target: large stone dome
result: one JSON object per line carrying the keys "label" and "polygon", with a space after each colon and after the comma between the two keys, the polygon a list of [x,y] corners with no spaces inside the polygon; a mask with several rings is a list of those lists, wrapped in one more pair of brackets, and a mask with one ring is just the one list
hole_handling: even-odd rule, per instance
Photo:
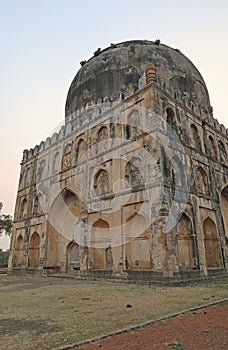
{"label": "large stone dome", "polygon": [[152,64],[156,67],[156,80],[172,92],[179,91],[180,94],[191,96],[195,100],[206,110],[210,110],[210,103],[209,96],[206,85],[203,78],[200,73],[191,61],[178,50],[174,49],[162,44],[158,41],[129,41],[117,44],[111,44],[111,46],[103,50],[97,50],[92,58],[87,61],[82,62],[82,66],[73,80],[68,93],[66,103],[66,113],[67,115],[78,110],[90,101],[96,102],[100,99],[102,100],[107,97],[114,101],[120,94],[120,92],[130,86],[136,91],[139,87],[147,66]]}

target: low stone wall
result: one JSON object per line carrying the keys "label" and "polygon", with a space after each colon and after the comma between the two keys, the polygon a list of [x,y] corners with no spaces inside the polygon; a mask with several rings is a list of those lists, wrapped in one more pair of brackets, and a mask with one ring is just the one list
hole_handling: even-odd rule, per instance
{"label": "low stone wall", "polygon": [[192,282],[220,276],[228,276],[228,271],[224,269],[212,269],[208,270],[208,276],[201,276],[200,270],[183,270],[176,274],[172,277],[164,277],[162,272],[158,272],[147,270],[130,270],[121,272],[115,272],[111,270],[87,270],[77,271],[73,273],[61,273],[58,269],[52,268],[41,270],[28,268],[24,269],[20,268],[15,268],[12,270],[8,271],[8,275],[42,275],[48,277],[71,278],[85,280],[99,280],[110,281],[120,283],[135,283],[151,285],[155,284],[160,285],[166,285],[184,283]]}

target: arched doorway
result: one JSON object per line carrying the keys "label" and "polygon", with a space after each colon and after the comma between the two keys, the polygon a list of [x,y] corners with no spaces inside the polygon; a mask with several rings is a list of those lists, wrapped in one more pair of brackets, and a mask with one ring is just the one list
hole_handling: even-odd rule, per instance
{"label": "arched doorway", "polygon": [[79,270],[80,268],[80,263],[79,250],[79,246],[76,242],[72,241],[68,244],[66,252],[66,272],[72,272],[75,270]]}
{"label": "arched doorway", "polygon": [[192,223],[189,217],[184,213],[183,213],[177,226],[177,233],[178,255],[179,265],[180,269],[191,269],[196,267],[195,247],[194,240],[192,225]]}
{"label": "arched doorway", "polygon": [[40,237],[38,233],[36,232],[34,232],[31,237],[29,247],[29,257],[28,266],[32,268],[38,268],[39,266],[39,261],[40,241]]}
{"label": "arched doorway", "polygon": [[94,223],[92,229],[91,243],[92,251],[92,265],[93,269],[112,269],[113,265],[112,251],[111,242],[110,228],[108,223],[105,221],[101,219],[100,219]]}
{"label": "arched doorway", "polygon": [[125,250],[125,268],[127,269],[138,270],[151,269],[151,253],[150,251],[151,241],[149,232],[147,231],[148,227],[146,220],[143,216],[137,213],[132,214],[127,220],[125,227],[125,243],[126,241]]}
{"label": "arched doorway", "polygon": [[221,255],[220,250],[220,244],[215,223],[214,223],[209,217],[204,220],[203,225],[204,237],[205,251],[206,263],[208,268],[216,268],[221,267],[221,258],[220,260]]}
{"label": "arched doorway", "polygon": [[23,238],[21,234],[20,234],[17,239],[16,242],[15,250],[14,261],[14,265],[15,267],[19,267],[22,266],[23,252]]}

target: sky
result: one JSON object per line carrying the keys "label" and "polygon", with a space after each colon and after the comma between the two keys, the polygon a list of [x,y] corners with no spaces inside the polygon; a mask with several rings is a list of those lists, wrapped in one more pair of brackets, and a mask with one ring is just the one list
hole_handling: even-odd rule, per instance
{"label": "sky", "polygon": [[[53,133],[63,122],[66,97],[70,85],[80,66],[80,61],[89,59],[97,48],[104,48],[113,43],[136,39],[159,40],[164,44],[179,49],[194,63],[201,73],[208,88],[215,117],[228,128],[228,100],[227,96],[228,66],[228,0],[193,0],[189,1],[177,0],[168,1],[146,0],[89,0],[85,1],[71,0],[0,0],[0,119],[1,123],[0,144],[0,159],[1,163],[0,180],[0,201],[4,204],[2,212],[13,215],[23,150],[32,148]],[[8,244],[8,239],[0,238],[0,248],[5,248]]]}

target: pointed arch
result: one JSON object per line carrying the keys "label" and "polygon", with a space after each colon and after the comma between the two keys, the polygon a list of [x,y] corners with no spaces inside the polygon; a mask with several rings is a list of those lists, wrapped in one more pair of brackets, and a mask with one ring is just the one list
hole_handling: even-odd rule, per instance
{"label": "pointed arch", "polygon": [[100,218],[93,224],[93,227],[100,228],[109,228],[109,226],[108,222]]}
{"label": "pointed arch", "polygon": [[127,122],[125,126],[125,136],[127,140],[135,138],[139,132],[140,120],[139,111],[136,109],[135,109],[129,113],[127,117]]}
{"label": "pointed arch", "polygon": [[42,159],[39,164],[37,172],[36,179],[37,182],[41,181],[44,177],[45,173],[45,169],[46,163],[45,159]]}
{"label": "pointed arch", "polygon": [[220,205],[223,221],[225,233],[225,235],[228,241],[228,184],[225,186],[224,186],[221,192],[220,199]]}
{"label": "pointed arch", "polygon": [[106,266],[106,270],[112,270],[113,266],[113,258],[112,249],[111,245],[107,247],[105,251],[105,258]]}
{"label": "pointed arch", "polygon": [[135,109],[133,109],[128,115],[127,119],[128,123],[134,127],[139,127],[140,123],[140,119],[139,110]]}
{"label": "pointed arch", "polygon": [[[62,213],[61,212],[63,208],[72,213],[75,217],[79,218],[81,214],[81,207],[82,205],[80,200],[76,192],[71,189],[67,187],[65,187],[56,197],[53,201],[50,207],[49,213],[49,217],[54,216],[53,212],[59,212],[60,215]],[[64,213],[65,215],[65,211],[64,209]]]}
{"label": "pointed arch", "polygon": [[198,129],[195,124],[191,124],[190,129],[191,127],[191,137],[193,146],[200,150],[201,150],[201,140],[199,134]]}
{"label": "pointed arch", "polygon": [[128,217],[126,221],[127,225],[129,223],[131,223],[131,225],[135,225],[135,224],[139,225],[144,229],[143,231],[145,231],[145,229],[146,229],[148,225],[147,220],[144,216],[145,215],[140,214],[136,211]]}
{"label": "pointed arch", "polygon": [[31,171],[29,166],[26,170],[25,177],[24,186],[26,187],[30,185],[31,179]]}
{"label": "pointed arch", "polygon": [[197,192],[200,194],[209,194],[209,183],[207,174],[205,170],[200,166],[197,169],[196,176]]}
{"label": "pointed arch", "polygon": [[221,253],[220,249],[221,249],[220,245],[220,241],[218,236],[216,224],[214,222],[211,218],[208,217],[204,220],[203,225],[204,237],[205,253],[206,263],[208,268],[222,267],[221,266]]}
{"label": "pointed arch", "polygon": [[135,109],[131,111],[127,117],[127,122],[125,128],[125,135],[126,139],[128,139],[135,138],[137,135],[139,131],[140,121],[139,111],[136,109]]}
{"label": "pointed arch", "polygon": [[132,189],[135,190],[144,188],[145,184],[144,185],[144,180],[140,169],[142,168],[141,159],[136,157],[134,157],[129,161],[127,163],[125,169],[125,177],[129,184]]}
{"label": "pointed arch", "polygon": [[166,118],[167,122],[173,130],[177,132],[177,124],[174,111],[170,108],[167,108],[166,111]]}
{"label": "pointed arch", "polygon": [[131,126],[127,124],[125,128],[125,132],[126,138],[127,140],[131,139]]}
{"label": "pointed arch", "polygon": [[66,206],[69,210],[75,217],[79,218],[81,214],[81,205],[80,201],[78,197],[75,193],[68,189],[67,189],[62,192],[62,197],[64,202]]}
{"label": "pointed arch", "polygon": [[[61,255],[66,254],[66,242],[72,239],[77,232],[75,232],[76,228],[76,224],[81,217],[81,211],[82,205],[76,193],[74,193],[70,188],[65,188],[59,194],[53,202],[49,211],[47,226],[47,237],[46,260],[46,265],[50,267],[55,267],[60,265]],[[65,272],[65,266],[63,266],[64,270]]]}
{"label": "pointed arch", "polygon": [[33,215],[38,215],[42,213],[41,202],[42,198],[42,194],[39,194],[35,195],[35,196],[33,200]]}
{"label": "pointed arch", "polygon": [[175,156],[171,158],[171,164],[173,171],[172,177],[173,177],[175,183],[172,185],[175,186],[175,191],[177,187],[182,187],[186,189],[188,188],[188,177],[186,174],[186,166],[183,162],[179,157],[175,155]]}
{"label": "pointed arch", "polygon": [[92,228],[91,237],[92,257],[92,268],[95,269],[111,269],[112,267],[111,262],[112,264],[112,244],[111,239],[110,228],[109,223],[102,219],[98,219],[93,225]]}
{"label": "pointed arch", "polygon": [[125,242],[125,268],[127,269],[138,270],[151,269],[152,264],[151,263],[151,235],[150,235],[148,223],[145,217],[136,212],[128,217],[124,226],[125,234],[124,232]]}
{"label": "pointed arch", "polygon": [[28,262],[28,266],[32,268],[38,268],[39,266],[40,247],[40,238],[39,234],[35,231],[32,235],[30,239],[29,246]]}
{"label": "pointed arch", "polygon": [[52,175],[59,173],[61,169],[60,160],[60,153],[57,151],[54,155],[52,169]]}
{"label": "pointed arch", "polygon": [[102,168],[98,170],[94,177],[94,190],[97,196],[100,196],[108,194],[110,192],[109,183],[109,178],[107,170],[106,170]]}
{"label": "pointed arch", "polygon": [[19,234],[19,235],[16,240],[15,250],[14,257],[14,265],[15,267],[19,267],[22,266],[23,254],[23,248],[24,240],[22,234]]}
{"label": "pointed arch", "polygon": [[97,136],[98,142],[103,141],[108,139],[108,130],[106,126],[101,126],[101,127],[98,131]]}
{"label": "pointed arch", "polygon": [[185,213],[183,213],[177,225],[177,237],[178,253],[179,267],[182,269],[189,269],[196,268],[197,266],[196,259],[197,261],[196,247],[196,243],[195,238],[193,234],[193,227],[192,222],[189,216]]}
{"label": "pointed arch", "polygon": [[16,246],[15,249],[22,249],[23,247],[23,237],[21,233],[17,238],[16,242]]}
{"label": "pointed arch", "polygon": [[67,143],[67,145],[66,143],[63,149],[63,155],[70,153],[71,151],[72,144],[71,143]]}
{"label": "pointed arch", "polygon": [[27,200],[25,197],[21,202],[20,207],[19,218],[25,218],[27,215]]}
{"label": "pointed arch", "polygon": [[107,247],[108,247],[111,241],[110,231],[110,227],[107,221],[106,221],[102,219],[99,219],[93,224],[92,229],[92,238],[93,246],[100,247],[100,248]]}
{"label": "pointed arch", "polygon": [[227,163],[227,156],[226,149],[224,144],[220,139],[218,142],[218,147],[219,151],[220,161],[225,164]]}
{"label": "pointed arch", "polygon": [[79,270],[80,268],[80,262],[79,249],[79,245],[73,240],[67,245],[66,252],[66,272],[72,272],[75,270]]}
{"label": "pointed arch", "polygon": [[135,212],[127,218],[125,225],[125,233],[126,241],[130,241],[133,239],[135,239],[141,237],[146,233],[149,225],[148,222],[147,218],[146,218],[142,215],[136,212]]}
{"label": "pointed arch", "polygon": [[77,144],[76,149],[76,163],[80,163],[86,159],[86,144],[83,138],[80,138],[80,139]]}
{"label": "pointed arch", "polygon": [[208,147],[209,155],[213,158],[217,158],[217,153],[215,145],[214,139],[211,134],[210,136],[209,134],[208,141]]}
{"label": "pointed arch", "polygon": [[220,199],[220,208],[222,217],[222,221],[224,229],[225,237],[225,247],[224,252],[227,258],[228,256],[228,184],[224,186],[221,192]]}
{"label": "pointed arch", "polygon": [[20,188],[23,187],[25,178],[25,171],[23,170],[21,170],[19,181],[19,186]]}

